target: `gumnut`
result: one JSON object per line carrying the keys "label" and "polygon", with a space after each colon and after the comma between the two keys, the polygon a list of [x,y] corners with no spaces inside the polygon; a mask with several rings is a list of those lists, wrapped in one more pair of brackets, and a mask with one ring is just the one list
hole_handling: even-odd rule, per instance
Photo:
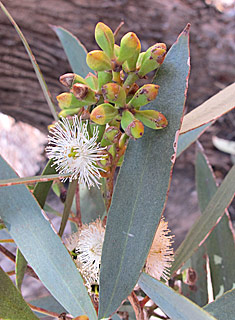
{"label": "gumnut", "polygon": [[126,95],[125,91],[122,87],[115,83],[107,83],[101,88],[104,99],[110,102],[114,103],[119,106],[124,106],[126,102]]}
{"label": "gumnut", "polygon": [[168,125],[168,121],[167,120],[163,114],[155,110],[136,110],[134,113],[136,118],[142,122],[143,122],[143,124],[150,128],[155,129],[160,129],[164,128]]}
{"label": "gumnut", "polygon": [[88,53],[87,56],[86,60],[87,64],[92,70],[99,71],[111,70],[111,61],[110,59],[104,51],[99,50],[95,50]]}
{"label": "gumnut", "polygon": [[135,94],[128,104],[129,105],[137,109],[145,105],[151,101],[155,100],[157,96],[159,88],[159,86],[154,84],[147,84],[143,86],[135,93]]}
{"label": "gumnut", "polygon": [[144,126],[142,123],[142,122],[135,118],[135,116],[128,110],[124,110],[122,114],[121,123],[121,125],[126,134],[133,139],[137,139],[142,137],[144,133]]}
{"label": "gumnut", "polygon": [[98,99],[96,98],[95,91],[94,91],[89,87],[87,85],[76,83],[78,84],[74,84],[72,88],[72,92],[76,98],[80,101],[85,103],[85,105],[90,105],[96,103]]}
{"label": "gumnut", "polygon": [[78,75],[74,73],[67,73],[63,75],[59,77],[59,79],[62,84],[67,87],[71,88],[73,84],[78,83],[86,84],[86,83],[85,79]]}
{"label": "gumnut", "polygon": [[115,40],[114,39],[114,35],[112,31],[108,26],[101,22],[100,22],[96,25],[95,32],[95,37],[96,41],[99,46],[108,56],[108,57],[112,59],[114,54],[114,44]]}
{"label": "gumnut", "polygon": [[103,125],[109,122],[118,115],[118,110],[110,104],[106,103],[104,103],[98,106],[93,109],[90,115],[90,119],[94,122],[98,124]]}

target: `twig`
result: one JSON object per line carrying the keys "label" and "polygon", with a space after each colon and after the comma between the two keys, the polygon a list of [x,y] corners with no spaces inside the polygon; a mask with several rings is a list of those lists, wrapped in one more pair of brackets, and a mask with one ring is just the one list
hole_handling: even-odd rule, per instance
{"label": "twig", "polygon": [[136,317],[137,320],[144,320],[144,317],[143,308],[141,308],[140,303],[135,293],[134,292],[133,290],[130,296],[128,296],[128,299],[132,306],[135,313]]}
{"label": "twig", "polygon": [[0,242],[3,243],[14,243],[14,240],[12,239],[0,239]]}
{"label": "twig", "polygon": [[151,299],[146,295],[143,299],[143,300],[140,301],[140,304],[141,308],[144,308],[145,304]]}
{"label": "twig", "polygon": [[[55,318],[55,317],[59,319],[61,315],[57,313],[50,311],[47,310],[39,307],[37,307],[29,303],[27,303],[31,309],[40,313],[50,316]],[[73,319],[74,318],[64,315],[66,316],[62,319],[69,320]]]}
{"label": "twig", "polygon": [[124,24],[124,21],[122,21],[118,26],[114,32],[114,35],[115,39],[118,34],[120,30]]}
{"label": "twig", "polygon": [[[15,255],[11,253],[11,252],[1,245],[0,246],[0,252],[1,252],[13,262],[15,263],[16,259]],[[27,266],[26,273],[27,274],[33,277],[38,280],[39,280],[38,276],[36,274],[33,269],[29,266]]]}
{"label": "twig", "polygon": [[76,208],[76,215],[73,219],[73,221],[77,223],[78,228],[81,228],[82,226],[81,212],[80,201],[79,182],[77,185],[77,186],[75,194]]}

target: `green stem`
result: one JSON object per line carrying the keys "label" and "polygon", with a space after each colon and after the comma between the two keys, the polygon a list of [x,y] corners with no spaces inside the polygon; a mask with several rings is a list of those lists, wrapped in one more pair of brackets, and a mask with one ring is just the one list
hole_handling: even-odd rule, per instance
{"label": "green stem", "polygon": [[78,181],[77,180],[73,180],[73,181],[69,183],[69,187],[67,193],[66,199],[63,212],[61,223],[59,231],[59,236],[62,237],[67,221],[69,217],[70,212],[73,200],[77,186]]}

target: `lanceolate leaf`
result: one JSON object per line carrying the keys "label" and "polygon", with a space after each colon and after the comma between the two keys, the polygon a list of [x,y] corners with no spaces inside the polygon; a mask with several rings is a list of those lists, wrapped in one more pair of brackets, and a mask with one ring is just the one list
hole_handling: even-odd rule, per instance
{"label": "lanceolate leaf", "polygon": [[172,289],[161,282],[151,277],[145,273],[142,273],[138,282],[142,290],[163,310],[171,319],[178,320],[211,320],[215,318],[207,312],[183,296],[179,294]]}
{"label": "lanceolate leaf", "polygon": [[235,311],[235,289],[234,289],[227,292],[213,302],[205,306],[204,309],[219,320],[230,320],[234,319]]}
{"label": "lanceolate leaf", "polygon": [[200,127],[187,132],[188,133],[180,134],[178,141],[177,148],[177,157],[180,156],[183,151],[184,151],[201,136],[214,122],[212,121]]}
{"label": "lanceolate leaf", "polygon": [[13,284],[11,280],[10,279],[0,267],[0,282],[1,286],[0,293],[0,319],[5,320],[20,320],[18,319],[25,320],[34,320],[38,319],[31,310],[24,300],[20,293]]}
{"label": "lanceolate leaf", "polygon": [[21,287],[23,280],[24,276],[27,266],[27,262],[19,249],[20,248],[17,248],[16,259],[15,269],[16,275],[16,287],[17,287],[19,291],[21,291]]}
{"label": "lanceolate leaf", "polygon": [[69,62],[74,73],[75,73],[83,77],[84,77],[90,72],[94,73],[92,72],[94,71],[90,69],[86,63],[86,57],[87,53],[86,49],[76,37],[71,33],[65,29],[61,27],[57,26],[51,26],[52,28],[56,33],[61,42],[61,43],[66,54]]}
{"label": "lanceolate leaf", "polygon": [[20,38],[27,52],[32,64],[37,77],[45,97],[51,112],[55,120],[59,119],[58,118],[55,106],[52,100],[52,98],[45,81],[40,69],[32,52],[23,34],[18,26],[10,14],[2,3],[3,2],[0,2],[0,6],[3,11],[10,21],[14,27]]}
{"label": "lanceolate leaf", "polygon": [[[226,213],[209,236],[204,245],[206,246],[209,259],[210,271],[214,296],[215,299],[220,296],[225,292],[235,287],[235,250],[233,234],[230,227],[229,215],[226,209]],[[198,145],[196,160],[196,181],[200,211],[203,213],[217,189],[213,174],[205,155],[204,155],[202,147]]]}
{"label": "lanceolate leaf", "polygon": [[217,220],[222,216],[226,208],[228,207],[234,196],[235,190],[235,183],[234,185],[235,177],[235,164],[225,178],[220,187],[219,187],[207,206],[204,212],[203,216],[200,216],[193,226],[180,246],[177,250],[175,254],[175,260],[172,266],[172,272],[178,270],[182,264],[188,260],[193,253],[198,247],[206,238],[211,230],[216,224]]}
{"label": "lanceolate leaf", "polygon": [[151,104],[150,108],[155,109],[163,113],[169,121],[169,127],[156,131],[146,128],[143,138],[136,141],[130,141],[125,156],[124,162],[121,168],[115,189],[108,217],[104,244],[103,248],[100,281],[100,305],[99,318],[107,317],[118,308],[122,301],[129,295],[137,281],[144,264],[158,224],[165,206],[166,198],[169,187],[171,172],[175,157],[175,150],[180,124],[184,106],[189,69],[188,63],[189,59],[188,36],[189,26],[187,26],[167,55],[165,60],[158,73],[154,82],[160,86],[159,94],[156,100]]}
{"label": "lanceolate leaf", "polygon": [[[21,251],[25,258],[37,274],[42,282],[63,307],[74,316],[85,314],[91,319],[96,319],[96,313],[90,299],[84,286],[83,281],[70,256],[60,239],[54,232],[49,222],[44,216],[42,211],[27,188],[23,185],[13,186],[0,188],[0,204],[1,202],[0,214],[10,234]],[[17,177],[14,172],[2,158],[0,158],[0,177],[6,179]]]}
{"label": "lanceolate leaf", "polygon": [[215,120],[235,107],[234,97],[235,87],[235,83],[234,83],[222,90],[217,94],[189,113],[184,117],[181,129],[179,134],[183,134],[189,131],[199,127],[212,121]]}

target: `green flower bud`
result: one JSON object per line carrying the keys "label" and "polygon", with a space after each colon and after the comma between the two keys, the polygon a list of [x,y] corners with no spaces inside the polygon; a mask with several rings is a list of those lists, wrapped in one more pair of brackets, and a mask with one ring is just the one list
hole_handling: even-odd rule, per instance
{"label": "green flower bud", "polygon": [[96,91],[98,88],[98,81],[97,77],[93,74],[92,73],[88,73],[88,74],[85,79],[85,83],[86,81],[85,85],[86,83],[91,89]]}
{"label": "green flower bud", "polygon": [[135,93],[135,94],[133,98],[129,101],[128,105],[138,109],[140,107],[145,105],[151,101],[156,99],[157,93],[158,95],[159,86],[154,84],[147,84],[143,86]]}
{"label": "green flower bud", "polygon": [[86,85],[77,83],[78,84],[74,84],[72,88],[72,92],[77,99],[83,103],[85,103],[85,105],[89,105],[94,104],[96,103],[98,99],[97,99],[94,91]]}
{"label": "green flower bud", "polygon": [[119,106],[124,106],[126,102],[126,95],[125,91],[122,87],[115,83],[108,83],[101,88],[104,99],[110,102],[114,103]]}
{"label": "green flower bud", "polygon": [[64,117],[64,118],[68,116],[72,116],[76,114],[78,114],[78,113],[80,110],[80,108],[71,108],[67,109],[63,109],[59,114],[58,113],[59,117]]}
{"label": "green flower bud", "polygon": [[124,110],[122,114],[121,123],[122,128],[124,129],[126,134],[130,137],[134,139],[137,139],[142,137],[144,133],[144,126],[142,123],[142,122],[135,118],[135,116],[128,110]]}
{"label": "green flower bud", "polygon": [[74,94],[65,92],[57,96],[56,98],[58,102],[60,108],[63,109],[70,108],[81,107],[85,105],[84,102],[77,100]]}
{"label": "green flower bud", "polygon": [[119,139],[121,134],[120,130],[117,127],[111,126],[106,129],[103,137],[104,139],[113,143],[117,143]]}
{"label": "green flower bud", "polygon": [[115,158],[116,154],[116,148],[115,144],[111,144],[113,145],[109,145],[106,150],[111,154],[113,159]]}
{"label": "green flower bud", "polygon": [[136,70],[136,66],[140,51],[141,48],[138,48],[140,49],[136,51],[131,58],[126,60],[126,63],[129,71],[128,72],[134,71]]}
{"label": "green flower bud", "polygon": [[138,57],[136,65],[136,69],[139,70],[143,60],[143,58],[146,52],[141,52]]}
{"label": "green flower bud", "polygon": [[100,91],[103,85],[112,81],[112,72],[110,71],[102,71],[98,72],[98,91]]}
{"label": "green flower bud", "polygon": [[115,40],[114,39],[114,35],[112,31],[108,26],[101,22],[100,22],[96,25],[95,32],[95,38],[97,43],[100,47],[111,59],[113,58],[114,50],[114,44]]}
{"label": "green flower bud", "polygon": [[135,33],[131,32],[130,32],[123,36],[122,40],[121,38],[120,49],[118,57],[118,63],[121,64],[125,61],[132,58],[134,55],[134,57],[139,53],[141,49],[141,45],[139,40]]}
{"label": "green flower bud", "polygon": [[165,128],[168,124],[168,122],[164,115],[159,112],[155,110],[136,110],[135,113],[135,117],[141,121],[143,122],[143,124],[150,128],[155,129],[160,129]]}
{"label": "green flower bud", "polygon": [[88,66],[92,69],[96,71],[100,71],[111,70],[112,67],[110,58],[107,56],[105,52],[99,50],[96,50],[89,52],[87,55],[86,61]]}
{"label": "green flower bud", "polygon": [[119,141],[119,148],[122,149],[125,145],[127,141],[129,138],[127,134],[125,133],[123,133],[120,138]]}
{"label": "green flower bud", "polygon": [[114,53],[117,59],[118,55],[119,57],[120,50],[120,46],[119,46],[116,44],[114,44]]}
{"label": "green flower bud", "polygon": [[166,54],[166,45],[163,43],[158,43],[148,49],[143,56],[140,67],[138,72],[139,76],[143,77],[143,76],[159,67],[163,62]]}
{"label": "green flower bud", "polygon": [[94,122],[101,125],[105,124],[109,122],[118,115],[118,110],[110,104],[106,103],[105,103],[98,106],[93,109],[90,115],[90,119]]}

